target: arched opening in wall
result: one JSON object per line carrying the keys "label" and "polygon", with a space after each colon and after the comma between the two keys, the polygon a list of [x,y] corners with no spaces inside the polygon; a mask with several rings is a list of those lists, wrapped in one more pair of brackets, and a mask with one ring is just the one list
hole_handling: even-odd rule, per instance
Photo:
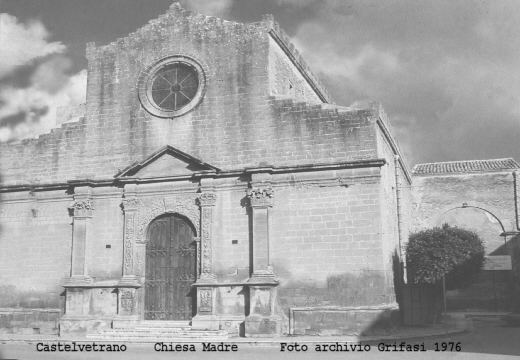
{"label": "arched opening in wall", "polygon": [[[446,311],[505,311],[509,308],[511,271],[505,270],[487,270],[486,264],[482,270],[468,287],[463,288],[447,289],[446,294]],[[463,205],[449,210],[440,215],[435,225],[440,226],[447,224],[475,232],[483,240],[486,257],[507,254],[507,249],[505,248],[504,227],[500,219],[494,214],[486,209],[474,206]]]}
{"label": "arched opening in wall", "polygon": [[177,214],[166,214],[157,218],[150,223],[147,233],[146,254],[144,316],[146,320],[188,320],[192,318],[195,307],[196,297],[191,286],[196,280],[196,253],[195,230],[189,219]]}

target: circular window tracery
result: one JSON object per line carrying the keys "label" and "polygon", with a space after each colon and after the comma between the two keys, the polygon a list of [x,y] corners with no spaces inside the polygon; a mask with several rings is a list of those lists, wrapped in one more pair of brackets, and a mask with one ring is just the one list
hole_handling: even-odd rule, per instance
{"label": "circular window tracery", "polygon": [[142,104],[146,110],[154,115],[162,117],[173,117],[182,115],[193,109],[200,101],[203,95],[205,83],[205,76],[202,67],[192,59],[184,56],[176,56],[163,59],[142,74],[139,83],[139,96]]}

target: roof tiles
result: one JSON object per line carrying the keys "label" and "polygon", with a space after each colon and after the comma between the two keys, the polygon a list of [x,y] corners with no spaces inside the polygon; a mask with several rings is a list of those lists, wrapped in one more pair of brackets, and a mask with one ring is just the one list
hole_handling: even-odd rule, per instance
{"label": "roof tiles", "polygon": [[412,171],[413,175],[418,176],[449,174],[480,173],[478,172],[495,172],[520,169],[520,164],[512,158],[505,158],[501,159],[474,160],[460,161],[425,163],[415,165]]}

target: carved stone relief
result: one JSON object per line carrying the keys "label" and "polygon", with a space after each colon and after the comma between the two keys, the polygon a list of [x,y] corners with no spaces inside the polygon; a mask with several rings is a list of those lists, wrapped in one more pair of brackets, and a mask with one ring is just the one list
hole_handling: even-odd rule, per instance
{"label": "carved stone relief", "polygon": [[134,310],[135,306],[134,294],[134,290],[130,289],[120,289],[120,304],[122,312],[123,312],[127,314],[132,314]]}
{"label": "carved stone relief", "polygon": [[211,313],[212,311],[212,289],[210,288],[200,288],[198,292],[200,299],[199,311],[202,312],[207,313]]}
{"label": "carved stone relief", "polygon": [[153,219],[165,213],[177,213],[187,217],[192,223],[197,233],[199,232],[200,212],[196,204],[198,194],[194,193],[192,194],[183,194],[182,196],[176,197],[145,199],[139,199],[135,197],[124,198],[121,205],[123,209],[125,216],[124,247],[123,254],[123,275],[135,275],[144,276],[145,271],[146,235],[146,229]]}
{"label": "carved stone relief", "polygon": [[203,207],[201,210],[203,219],[201,231],[201,260],[202,274],[207,275],[211,273],[212,260],[211,237],[211,223],[212,209],[208,207]]}
{"label": "carved stone relief", "polygon": [[134,267],[135,275],[144,277],[145,275],[145,263],[144,265],[146,250],[145,244],[137,244],[136,243],[134,252],[135,256],[134,263]]}
{"label": "carved stone relief", "polygon": [[213,278],[212,263],[212,225],[213,207],[215,206],[217,197],[215,193],[209,192],[205,192],[200,194],[197,200],[200,207],[201,218],[200,245],[200,255],[201,277],[206,278]]}
{"label": "carved stone relief", "polygon": [[200,214],[195,201],[197,197],[197,194],[183,194],[182,197],[155,199],[148,201],[143,200],[141,205],[138,210],[137,231],[137,237],[135,241],[145,243],[146,241],[146,229],[153,219],[165,213],[177,213],[187,217],[195,227],[197,233],[199,232]]}
{"label": "carved stone relief", "polygon": [[123,274],[132,274],[133,256],[133,246],[135,238],[135,219],[136,215],[134,211],[125,213],[125,225],[124,248],[124,269]]}
{"label": "carved stone relief", "polygon": [[201,267],[201,254],[200,237],[197,237],[193,239],[196,241],[196,252],[197,270],[197,278],[199,278],[202,270]]}

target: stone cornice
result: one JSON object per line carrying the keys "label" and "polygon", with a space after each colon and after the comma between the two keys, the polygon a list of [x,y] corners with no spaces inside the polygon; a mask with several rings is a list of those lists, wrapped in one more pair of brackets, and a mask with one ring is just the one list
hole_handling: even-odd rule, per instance
{"label": "stone cornice", "polygon": [[377,126],[381,129],[382,133],[395,155],[399,156],[397,159],[406,178],[408,182],[408,184],[412,184],[412,178],[411,173],[406,163],[403,159],[403,157],[399,147],[395,139],[392,135],[387,125],[388,119],[381,106],[379,106],[377,112],[378,112],[377,117]]}
{"label": "stone cornice", "polygon": [[101,179],[97,180],[89,179],[43,184],[23,184],[0,186],[0,192],[39,191],[62,190],[71,191],[74,187],[81,186],[99,187],[108,186],[113,186],[122,187],[128,183],[134,183],[138,184],[145,183],[171,182],[176,181],[191,180],[201,178],[215,178],[215,179],[238,176],[246,174],[265,172],[273,174],[279,174],[295,172],[308,172],[345,169],[368,168],[381,167],[386,164],[386,160],[381,158],[374,159],[358,160],[342,162],[293,165],[252,167],[247,169],[222,171],[218,173],[212,172],[198,172],[188,176],[163,177],[159,177],[143,179],[129,177],[123,180],[119,179]]}

